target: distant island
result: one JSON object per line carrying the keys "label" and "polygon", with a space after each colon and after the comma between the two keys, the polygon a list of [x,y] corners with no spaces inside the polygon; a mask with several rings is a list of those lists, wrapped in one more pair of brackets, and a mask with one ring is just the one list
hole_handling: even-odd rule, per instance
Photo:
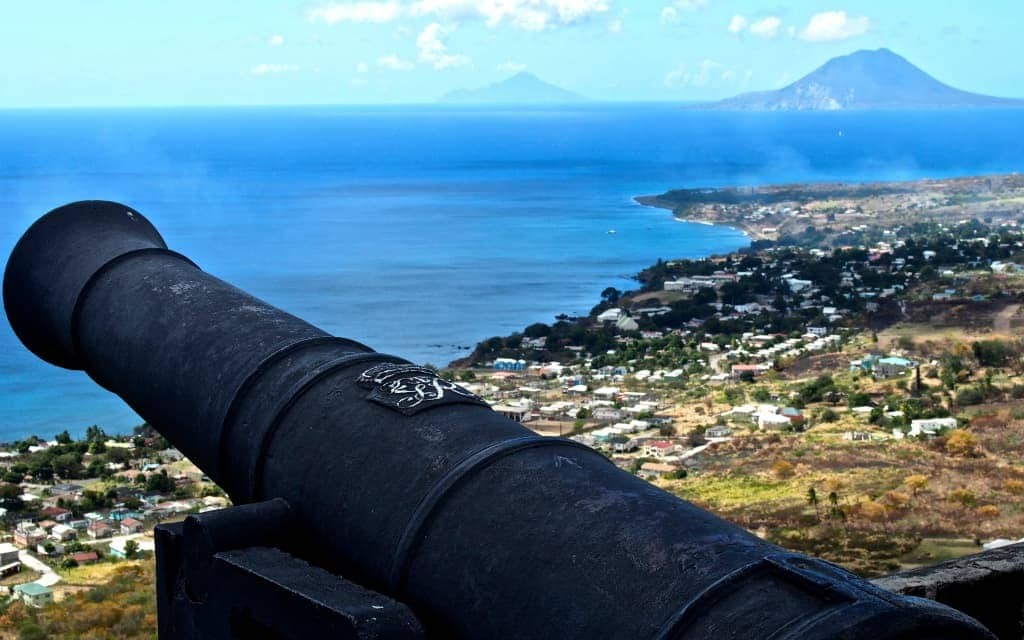
{"label": "distant island", "polygon": [[477,89],[466,89],[449,92],[440,99],[442,103],[465,104],[551,104],[580,102],[586,100],[582,96],[546,82],[529,72],[520,72],[502,81]]}
{"label": "distant island", "polygon": [[1001,107],[1024,108],[1024,100],[994,97],[972,93],[953,88],[937,80],[889,49],[882,48],[877,50],[863,50],[831,59],[819,68],[793,83],[778,90],[746,93],[717,102],[699,105],[694,108],[711,110],[766,111],[909,109]]}

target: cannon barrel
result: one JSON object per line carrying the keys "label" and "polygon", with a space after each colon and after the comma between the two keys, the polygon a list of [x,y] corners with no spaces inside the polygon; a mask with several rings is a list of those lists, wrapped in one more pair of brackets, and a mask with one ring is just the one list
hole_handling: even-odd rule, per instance
{"label": "cannon barrel", "polygon": [[89,200],[66,205],[43,216],[21,238],[8,261],[3,284],[4,304],[13,329],[27,348],[49,363],[82,371],[120,397],[229,493],[237,504],[283,498],[295,518],[286,535],[305,560],[408,604],[432,637],[441,638],[817,639],[924,640],[993,638],[978,622],[940,604],[884,591],[831,564],[783,550],[616,467],[601,454],[567,439],[541,437],[492,411],[482,400],[431,371],[325,332],[204,272],[187,258],[168,249],[154,226],[130,206]]}

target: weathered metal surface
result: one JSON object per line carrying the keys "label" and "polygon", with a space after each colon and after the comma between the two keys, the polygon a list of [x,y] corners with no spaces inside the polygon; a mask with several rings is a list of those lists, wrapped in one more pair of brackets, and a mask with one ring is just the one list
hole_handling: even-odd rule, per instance
{"label": "weathered metal surface", "polygon": [[937,601],[965,612],[984,624],[1001,640],[1018,640],[1024,637],[1024,544],[1016,544],[973,555],[876,579],[875,584],[895,593],[922,597]]}
{"label": "weathered metal surface", "polygon": [[788,553],[609,464],[601,454],[566,440],[541,437],[493,412],[470,393],[402,360],[328,334],[207,274],[166,248],[152,226],[133,210],[115,203],[89,202],[58,208],[34,224],[15,248],[5,273],[4,298],[14,330],[34,353],[55,364],[82,369],[128,403],[230,493],[237,504],[283,497],[291,506],[289,546],[308,561],[410,605],[433,638],[615,638],[872,639],[992,638],[980,625],[956,611],[925,600],[896,596],[827,563]]}

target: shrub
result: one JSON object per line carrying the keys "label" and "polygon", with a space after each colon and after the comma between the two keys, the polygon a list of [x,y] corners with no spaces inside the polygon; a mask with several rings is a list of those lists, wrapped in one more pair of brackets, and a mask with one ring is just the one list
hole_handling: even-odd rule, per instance
{"label": "shrub", "polygon": [[950,501],[957,503],[964,507],[973,507],[976,503],[976,498],[974,493],[967,489],[963,488],[950,491],[946,498]]}
{"label": "shrub", "polygon": [[1003,490],[1014,495],[1024,495],[1024,481],[1013,479],[1008,479],[1003,482]]}
{"label": "shrub", "polygon": [[999,509],[994,505],[984,505],[977,508],[975,512],[978,518],[983,519],[992,519],[997,518],[1001,515]]}
{"label": "shrub", "polygon": [[771,466],[771,471],[774,476],[779,479],[784,479],[791,478],[795,473],[795,469],[793,465],[787,461],[783,460],[778,460]]}

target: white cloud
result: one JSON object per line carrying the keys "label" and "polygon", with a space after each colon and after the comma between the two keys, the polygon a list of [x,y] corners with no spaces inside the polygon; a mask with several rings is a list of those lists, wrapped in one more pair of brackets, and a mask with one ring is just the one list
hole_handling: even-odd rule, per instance
{"label": "white cloud", "polygon": [[754,22],[750,25],[749,30],[752,34],[759,36],[766,39],[772,39],[777,37],[782,23],[781,19],[775,16],[770,16]]}
{"label": "white cloud", "polygon": [[358,62],[356,69],[357,73],[364,74],[369,72],[369,65],[365,62]]}
{"label": "white cloud", "polygon": [[621,34],[624,28],[624,24],[622,19],[616,19],[609,23],[608,28],[608,32],[612,34]]}
{"label": "white cloud", "polygon": [[283,36],[279,34],[275,34],[270,36],[267,43],[271,46],[279,46],[284,44],[285,40]]}
{"label": "white cloud", "polygon": [[728,28],[728,31],[734,34],[737,34],[743,31],[748,25],[748,20],[743,15],[735,14],[730,21]]}
{"label": "white cloud", "polygon": [[673,6],[679,9],[689,11],[696,11],[706,9],[710,4],[710,0],[674,0]]}
{"label": "white cloud", "polygon": [[399,71],[406,71],[411,70],[414,66],[413,62],[403,60],[396,54],[389,54],[389,55],[378,57],[376,61],[377,67],[390,70]]}
{"label": "white cloud", "polygon": [[730,73],[722,64],[710,59],[704,59],[692,72],[685,62],[678,63],[676,67],[667,74],[664,79],[664,85],[669,88],[682,87],[704,87],[711,83],[717,75],[725,79],[731,79],[725,76]]}
{"label": "white cloud", "polygon": [[495,68],[499,71],[505,73],[517,73],[523,71],[527,68],[526,64],[519,63],[509,60],[500,64]]}
{"label": "white cloud", "polygon": [[661,11],[661,19],[662,23],[671,23],[675,22],[678,18],[678,12],[676,8],[671,6],[665,6]]}
{"label": "white cloud", "polygon": [[422,32],[418,35],[416,44],[419,51],[419,60],[432,65],[439,70],[462,66],[469,63],[469,58],[463,55],[449,53],[447,46],[442,39],[453,32],[454,28],[443,27],[438,23],[434,22],[426,26]]}
{"label": "white cloud", "polygon": [[582,21],[609,10],[612,0],[418,0],[411,5],[410,11],[413,16],[439,16],[447,19],[458,20],[468,18],[483,18],[488,27],[495,27],[505,22],[515,28],[531,31],[538,31],[561,25],[567,25]]}
{"label": "white cloud", "polygon": [[403,13],[403,6],[395,0],[388,0],[375,2],[370,1],[349,3],[331,4],[316,8],[310,11],[309,16],[312,21],[321,21],[331,24],[342,22],[371,23],[385,23],[393,21],[401,17]]}
{"label": "white cloud", "polygon": [[844,40],[861,35],[869,30],[871,23],[870,19],[864,16],[856,17],[848,16],[845,11],[828,11],[814,15],[800,33],[802,39],[813,42],[826,42]]}
{"label": "white cloud", "polygon": [[249,72],[253,75],[259,75],[276,74],[294,72],[299,70],[299,66],[292,64],[279,64],[263,63],[252,67]]}

